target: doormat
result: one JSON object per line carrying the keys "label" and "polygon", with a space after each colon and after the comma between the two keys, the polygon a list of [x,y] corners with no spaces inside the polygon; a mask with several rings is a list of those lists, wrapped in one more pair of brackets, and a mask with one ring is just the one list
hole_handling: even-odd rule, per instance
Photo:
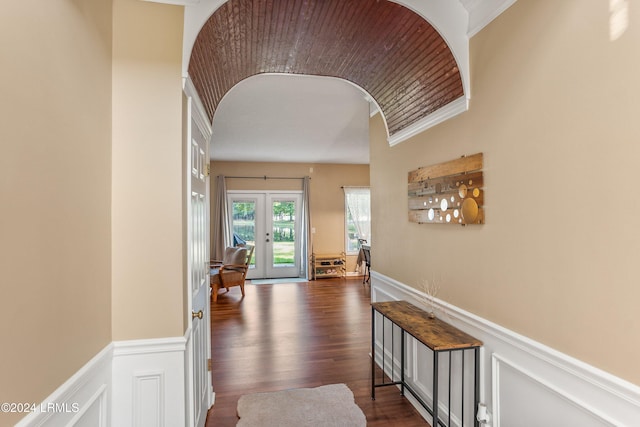
{"label": "doormat", "polygon": [[302,388],[271,392],[247,394],[240,397],[237,407],[237,413],[240,419],[236,427],[355,427],[366,426],[366,417],[360,408],[356,405],[352,391],[344,384],[333,384],[312,388]]}

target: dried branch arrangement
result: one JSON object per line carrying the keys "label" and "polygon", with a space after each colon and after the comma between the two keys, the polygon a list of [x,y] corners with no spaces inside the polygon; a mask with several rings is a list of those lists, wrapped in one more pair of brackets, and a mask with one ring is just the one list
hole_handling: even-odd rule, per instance
{"label": "dried branch arrangement", "polygon": [[424,294],[422,301],[428,309],[429,317],[434,318],[436,317],[435,313],[436,307],[435,299],[440,291],[441,285],[440,281],[436,279],[434,274],[431,280],[427,279],[424,279],[421,284],[421,289]]}

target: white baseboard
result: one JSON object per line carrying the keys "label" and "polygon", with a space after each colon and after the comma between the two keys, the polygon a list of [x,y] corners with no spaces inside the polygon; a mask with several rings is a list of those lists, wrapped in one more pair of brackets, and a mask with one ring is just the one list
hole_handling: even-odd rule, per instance
{"label": "white baseboard", "polygon": [[113,346],[109,344],[39,405],[16,425],[17,427],[36,426],[67,426],[90,427],[106,427],[111,426],[111,379],[112,375],[111,366]]}
{"label": "white baseboard", "polygon": [[[640,387],[630,383],[544,345],[438,299],[434,299],[437,315],[443,320],[483,341],[480,360],[480,401],[489,407],[491,422],[485,425],[495,427],[524,426],[636,426],[640,417]],[[415,289],[372,270],[371,285],[372,301],[406,300],[425,309],[425,294]],[[423,347],[408,340],[407,352],[413,358],[405,374],[418,390],[428,400],[431,395],[430,385],[431,355]],[[454,369],[453,376],[460,375]]]}

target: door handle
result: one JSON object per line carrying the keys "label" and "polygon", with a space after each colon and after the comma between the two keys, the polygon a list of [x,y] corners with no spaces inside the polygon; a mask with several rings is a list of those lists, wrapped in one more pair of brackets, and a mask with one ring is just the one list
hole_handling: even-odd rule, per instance
{"label": "door handle", "polygon": [[200,309],[197,313],[193,311],[192,312],[192,320],[196,318],[201,319],[203,318],[203,311],[201,310]]}

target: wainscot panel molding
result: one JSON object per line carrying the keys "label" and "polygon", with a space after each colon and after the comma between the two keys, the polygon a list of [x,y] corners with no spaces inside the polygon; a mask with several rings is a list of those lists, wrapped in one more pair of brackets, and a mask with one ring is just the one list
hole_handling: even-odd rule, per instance
{"label": "wainscot panel molding", "polygon": [[18,427],[54,426],[83,427],[166,427],[187,425],[185,394],[185,377],[186,337],[171,337],[169,338],[112,342],[99,353],[16,425]]}
{"label": "wainscot panel molding", "polygon": [[185,425],[187,419],[185,403],[185,369],[186,339],[182,337],[113,342],[113,400],[112,421],[114,426],[131,427],[157,427]]}
{"label": "wainscot panel molding", "polygon": [[112,366],[113,345],[109,344],[40,404],[16,425],[17,427],[36,426],[60,426],[97,427],[107,427],[112,425],[110,417]]}
{"label": "wainscot panel molding", "polygon": [[[490,421],[481,425],[494,427],[525,426],[637,426],[640,419],[640,387],[626,381],[487,320],[434,297],[433,303],[437,317],[484,342],[481,352],[480,365],[480,403],[486,406]],[[428,300],[425,293],[372,270],[371,275],[371,302],[398,300],[406,300],[427,311]],[[409,381],[425,400],[431,402],[430,378],[432,370],[431,356],[425,348],[408,339],[405,345],[408,357],[405,374]],[[391,374],[391,366],[399,373],[400,361],[391,359],[390,330],[385,325],[385,371]],[[381,355],[383,348],[383,331],[376,328],[376,356]],[[408,398],[428,421],[430,417],[409,394],[405,393]],[[456,402],[452,402],[452,425],[461,426],[460,420],[455,415]],[[458,366],[452,362],[452,378],[461,377]],[[441,415],[448,412],[446,397],[439,405]],[[440,378],[448,374],[448,365],[441,364]],[[394,353],[396,359],[400,356],[397,338]],[[459,391],[459,386],[452,382],[453,396]],[[471,424],[466,414],[464,426]],[[471,375],[465,366],[465,378]],[[378,364],[382,363],[381,358],[376,357]]]}

